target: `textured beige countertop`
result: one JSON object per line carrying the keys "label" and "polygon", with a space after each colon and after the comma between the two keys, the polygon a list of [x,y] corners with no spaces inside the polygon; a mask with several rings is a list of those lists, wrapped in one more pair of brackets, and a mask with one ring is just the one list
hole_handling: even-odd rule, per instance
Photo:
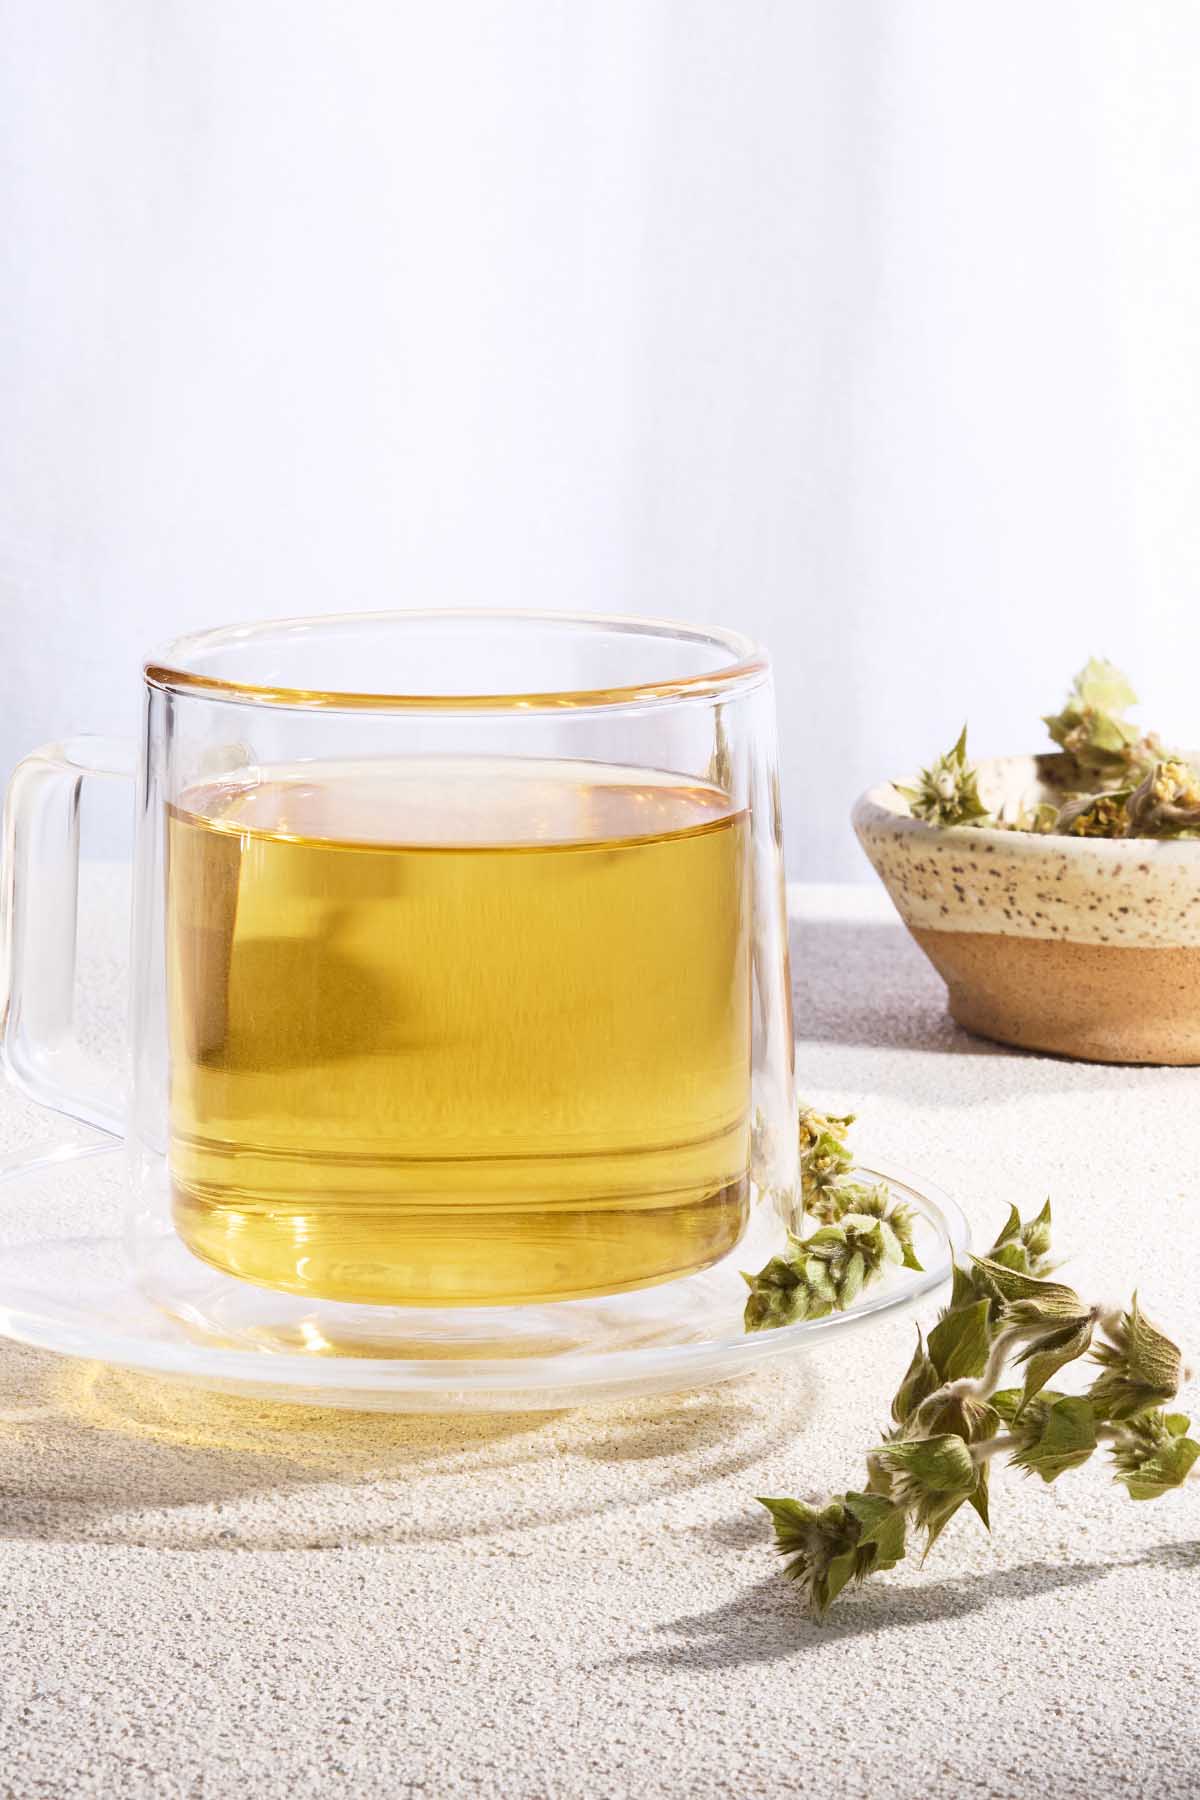
{"label": "textured beige countertop", "polygon": [[[991,1538],[960,1514],[921,1570],[901,1568],[841,1602],[824,1627],[810,1624],[778,1572],[756,1493],[813,1493],[853,1482],[910,1351],[912,1323],[891,1322],[734,1386],[589,1413],[456,1419],[330,1414],[188,1393],[0,1343],[0,1786],[3,1796],[388,1796],[698,1796],[1090,1796],[1191,1796],[1200,1791],[1200,1483],[1153,1505],[1132,1505],[1097,1464],[1049,1488],[997,1472]],[[809,889],[796,894],[795,972],[803,1090],[862,1110],[862,1144],[926,1174],[961,1200],[982,1242],[1013,1198],[1026,1208],[1051,1193],[1072,1280],[1106,1297],[1138,1275],[1145,1308],[1200,1345],[1200,1070],[1112,1069],[1009,1053],[967,1038],[946,1020],[941,987],[874,890]],[[84,972],[92,1036],[113,1041],[120,909],[112,898],[92,904]],[[57,1124],[10,1093],[0,1096],[0,1150],[36,1142]],[[1148,1241],[1134,1269],[1120,1239],[1134,1229]]]}

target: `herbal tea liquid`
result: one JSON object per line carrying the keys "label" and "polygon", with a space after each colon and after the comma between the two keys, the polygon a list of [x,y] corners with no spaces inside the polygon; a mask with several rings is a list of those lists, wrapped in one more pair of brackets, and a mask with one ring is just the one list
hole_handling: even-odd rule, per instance
{"label": "herbal tea liquid", "polygon": [[343,1301],[437,1306],[543,1300],[632,1289],[705,1267],[734,1246],[746,1220],[750,1060],[749,912],[746,821],[715,788],[656,773],[582,762],[436,760],[295,766],[191,790],[170,810],[168,856],[171,1167],[176,1228],[200,1258],[257,1284]]}

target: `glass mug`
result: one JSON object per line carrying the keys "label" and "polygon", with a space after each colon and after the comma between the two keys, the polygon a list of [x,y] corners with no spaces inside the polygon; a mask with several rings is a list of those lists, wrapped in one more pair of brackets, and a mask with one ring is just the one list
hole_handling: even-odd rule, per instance
{"label": "glass mug", "polygon": [[[786,1212],[797,1192],[790,997],[772,689],[766,656],[735,632],[630,618],[499,612],[401,611],[239,625],[182,638],[147,664],[140,746],[79,738],[35,752],[14,773],[7,805],[8,988],[3,1046],[8,1070],[31,1098],[126,1138],[129,1157],[126,1245],[141,1286],[176,1315],[208,1330],[323,1350],[411,1335],[414,1310],[515,1309],[641,1292],[718,1266],[743,1238],[757,1208]],[[131,1070],[118,1076],[90,1061],[73,1032],[79,789],[89,775],[134,776],[137,784],[131,972]]]}

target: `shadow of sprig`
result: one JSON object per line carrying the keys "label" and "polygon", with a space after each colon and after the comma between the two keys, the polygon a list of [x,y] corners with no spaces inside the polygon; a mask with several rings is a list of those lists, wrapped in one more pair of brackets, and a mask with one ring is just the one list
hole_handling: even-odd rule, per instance
{"label": "shadow of sprig", "polygon": [[1200,1540],[1160,1545],[1130,1559],[1059,1564],[1041,1560],[1005,1570],[946,1578],[909,1587],[894,1585],[863,1589],[850,1596],[823,1623],[810,1619],[793,1591],[777,1572],[759,1579],[735,1597],[710,1611],[681,1617],[659,1627],[659,1632],[681,1641],[644,1648],[620,1660],[627,1666],[670,1670],[717,1671],[765,1665],[801,1656],[821,1646],[965,1618],[1000,1602],[1022,1600],[1095,1584],[1123,1569],[1158,1567],[1195,1572],[1200,1566]]}

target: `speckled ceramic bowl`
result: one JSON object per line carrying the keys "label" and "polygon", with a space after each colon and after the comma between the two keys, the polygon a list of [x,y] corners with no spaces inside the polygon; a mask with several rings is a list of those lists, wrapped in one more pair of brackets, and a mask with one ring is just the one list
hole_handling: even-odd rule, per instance
{"label": "speckled ceramic bowl", "polygon": [[[906,803],[890,784],[864,793],[852,812],[857,836],[913,936],[947,983],[951,1015],[968,1030],[1012,1044],[1099,1062],[1200,1064],[1200,841],[1074,839],[971,827],[941,830],[910,817]],[[1061,800],[1062,757],[1000,757],[979,763],[980,793],[992,812],[1047,798]]]}

